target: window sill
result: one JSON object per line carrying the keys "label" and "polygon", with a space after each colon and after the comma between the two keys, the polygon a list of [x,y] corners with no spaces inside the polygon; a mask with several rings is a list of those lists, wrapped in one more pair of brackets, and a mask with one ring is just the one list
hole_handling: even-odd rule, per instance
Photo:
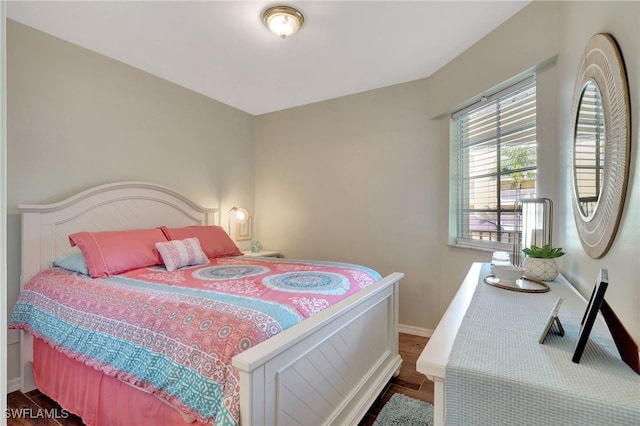
{"label": "window sill", "polygon": [[478,251],[487,252],[504,251],[510,253],[513,251],[513,246],[509,245],[502,246],[498,245],[494,246],[488,246],[468,244],[463,244],[455,242],[449,242],[447,245],[454,248],[465,249],[469,249]]}

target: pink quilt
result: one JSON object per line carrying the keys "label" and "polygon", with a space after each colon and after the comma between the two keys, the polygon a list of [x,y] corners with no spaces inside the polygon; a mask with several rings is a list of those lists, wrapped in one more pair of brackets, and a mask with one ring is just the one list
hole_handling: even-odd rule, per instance
{"label": "pink quilt", "polygon": [[163,397],[203,423],[219,425],[237,425],[239,421],[239,378],[230,361],[234,356],[372,284],[380,278],[379,274],[365,267],[341,263],[300,261],[268,258],[229,257],[212,259],[211,264],[185,268],[170,272],[161,267],[137,269],[114,277],[95,279],[58,268],[44,271],[27,284],[15,306],[9,327],[22,329],[42,339],[61,352],[104,373],[144,388]]}

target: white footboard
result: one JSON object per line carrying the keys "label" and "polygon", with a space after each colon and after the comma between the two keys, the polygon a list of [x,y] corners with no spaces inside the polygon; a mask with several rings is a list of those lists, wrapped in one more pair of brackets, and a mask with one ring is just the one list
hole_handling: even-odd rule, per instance
{"label": "white footboard", "polygon": [[404,275],[400,273],[393,273],[364,290],[233,358],[233,365],[240,371],[241,409],[241,424],[246,425],[314,425],[329,424],[356,425],[403,361],[398,354],[398,311],[399,281]]}

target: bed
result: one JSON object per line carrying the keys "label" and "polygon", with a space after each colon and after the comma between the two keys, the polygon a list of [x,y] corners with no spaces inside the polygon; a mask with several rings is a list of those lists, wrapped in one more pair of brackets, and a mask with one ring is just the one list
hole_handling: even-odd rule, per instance
{"label": "bed", "polygon": [[[291,326],[284,327],[272,336],[232,356],[231,363],[238,383],[239,421],[242,425],[327,424],[357,424],[391,377],[399,371],[401,359],[398,353],[398,297],[401,272],[382,277],[378,276],[357,292],[345,296],[332,305]],[[37,276],[41,279],[50,273],[52,260],[74,254],[78,249],[69,245],[69,235],[84,231],[94,232],[163,227],[182,227],[212,225],[220,221],[216,209],[204,208],[166,187],[142,182],[120,182],[91,188],[60,202],[46,205],[21,205],[22,221],[22,287]],[[86,380],[97,373],[99,378],[90,381],[109,384],[111,395],[119,395],[119,424],[127,424],[127,415],[142,411],[158,420],[166,414],[168,424],[207,423],[207,419],[188,414],[152,385],[133,387],[125,380],[113,380],[114,376],[97,371],[87,362],[80,363],[23,331],[21,342],[21,361],[22,391],[28,391],[35,388],[33,375],[51,375],[49,381],[55,383],[65,380]],[[240,257],[215,259],[224,265],[249,265],[265,268],[307,268],[308,262],[299,260],[258,258],[253,261]],[[117,424],[113,419],[104,420],[96,407],[84,407],[98,417],[82,418],[89,424]],[[105,406],[98,396],[88,401],[80,395],[67,396],[88,405]],[[57,400],[66,398],[53,388],[48,395]],[[215,424],[232,424],[238,420],[232,418]],[[216,265],[196,266],[194,270],[211,268]]]}

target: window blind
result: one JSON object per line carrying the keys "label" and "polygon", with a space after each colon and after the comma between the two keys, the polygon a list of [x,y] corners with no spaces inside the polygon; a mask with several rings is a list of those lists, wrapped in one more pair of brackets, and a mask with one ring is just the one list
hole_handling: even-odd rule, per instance
{"label": "window blind", "polygon": [[457,113],[452,116],[452,137],[456,147],[458,177],[457,182],[457,243],[492,248],[513,244],[515,228],[515,201],[520,198],[536,197],[537,151],[536,122],[536,83],[533,77],[491,96]]}
{"label": "window blind", "polygon": [[605,148],[605,129],[604,110],[602,106],[601,96],[595,83],[585,85],[580,102],[580,107],[576,124],[574,150],[573,157],[576,189],[578,196],[578,202],[583,213],[587,218],[593,213],[601,192],[604,174]]}

